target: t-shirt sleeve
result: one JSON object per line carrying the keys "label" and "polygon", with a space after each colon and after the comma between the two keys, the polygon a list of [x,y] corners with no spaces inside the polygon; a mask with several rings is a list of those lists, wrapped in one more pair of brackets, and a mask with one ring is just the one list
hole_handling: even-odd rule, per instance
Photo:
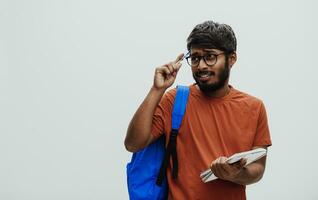
{"label": "t-shirt sleeve", "polygon": [[165,94],[162,98],[158,106],[157,107],[153,116],[152,127],[152,134],[155,138],[159,138],[162,135],[166,133],[167,126],[169,126],[169,120],[171,120],[171,115],[174,95],[175,91],[174,90],[166,93]]}
{"label": "t-shirt sleeve", "polygon": [[266,110],[264,105],[263,102],[261,102],[258,119],[258,122],[255,135],[253,146],[271,146],[272,144],[270,134],[267,117]]}

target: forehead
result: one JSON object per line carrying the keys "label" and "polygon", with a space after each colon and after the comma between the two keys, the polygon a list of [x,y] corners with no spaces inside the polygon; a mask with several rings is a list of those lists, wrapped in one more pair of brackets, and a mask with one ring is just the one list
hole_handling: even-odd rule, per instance
{"label": "forehead", "polygon": [[213,53],[217,54],[222,52],[221,50],[217,49],[201,48],[191,48],[190,53],[193,54],[200,54]]}

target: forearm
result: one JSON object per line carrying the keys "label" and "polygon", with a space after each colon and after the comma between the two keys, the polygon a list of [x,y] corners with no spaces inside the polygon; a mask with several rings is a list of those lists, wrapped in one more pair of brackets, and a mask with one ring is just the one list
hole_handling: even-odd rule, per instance
{"label": "forearm", "polygon": [[144,147],[150,143],[152,138],[151,133],[152,124],[152,120],[155,110],[161,99],[165,91],[164,89],[157,89],[153,86],[144,100],[134,115],[128,127],[126,136],[125,141],[125,146],[127,150],[131,152],[135,152]]}
{"label": "forearm", "polygon": [[266,157],[264,157],[259,160],[246,166],[238,173],[236,177],[229,181],[242,185],[246,185],[258,182],[262,177],[264,172],[265,168]]}
{"label": "forearm", "polygon": [[174,82],[176,78],[177,73],[181,66],[181,61],[183,58],[183,54],[180,54],[175,61],[171,62],[155,69],[154,82],[152,87],[145,99],[136,112],[131,121],[128,127],[126,136],[125,141],[125,146],[128,151],[135,152],[148,145],[153,139],[151,133],[153,116],[157,106],[159,103],[166,89],[170,87]]}

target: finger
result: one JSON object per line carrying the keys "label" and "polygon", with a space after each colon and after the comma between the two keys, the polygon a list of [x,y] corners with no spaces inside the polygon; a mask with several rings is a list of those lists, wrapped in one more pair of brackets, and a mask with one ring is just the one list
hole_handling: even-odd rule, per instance
{"label": "finger", "polygon": [[243,169],[246,163],[246,160],[242,159],[240,160],[234,164],[232,165],[227,166],[229,167],[228,171],[236,174],[237,173]]}
{"label": "finger", "polygon": [[218,164],[220,157],[216,159],[212,162],[211,167],[215,167],[217,164],[218,166]]}
{"label": "finger", "polygon": [[226,162],[225,163],[223,166],[224,171],[228,174],[230,174],[233,170],[233,165],[229,164]]}
{"label": "finger", "polygon": [[226,172],[223,168],[222,165],[218,165],[220,166],[216,166],[213,173],[215,173],[213,174],[219,178],[224,179],[224,177],[225,177],[227,173]]}
{"label": "finger", "polygon": [[226,157],[220,157],[220,163],[225,164],[227,159]]}
{"label": "finger", "polygon": [[212,172],[214,172],[216,167],[217,159],[213,161],[212,162],[210,166],[210,170],[211,168]]}
{"label": "finger", "polygon": [[182,64],[181,62],[177,62],[174,66],[174,69],[177,71],[181,68]]}
{"label": "finger", "polygon": [[239,167],[246,164],[246,159],[242,158],[241,159],[234,163],[230,164],[231,165],[236,166],[234,167]]}
{"label": "finger", "polygon": [[161,67],[157,69],[156,72],[156,77],[161,77],[164,79],[162,80],[169,79],[171,76],[168,68],[164,67]]}
{"label": "finger", "polygon": [[169,75],[174,72],[172,71],[174,70],[170,70],[168,66],[169,65],[165,65],[163,66],[158,69],[162,72],[164,73],[162,74]]}
{"label": "finger", "polygon": [[171,72],[171,73],[175,71],[174,64],[173,62],[169,62],[171,63],[167,64],[167,66]]}
{"label": "finger", "polygon": [[227,172],[226,167],[227,167],[227,163],[226,162],[227,158],[225,157],[220,157],[218,161],[218,167],[219,171],[223,173],[226,172]]}
{"label": "finger", "polygon": [[174,62],[175,63],[182,61],[184,56],[184,53],[182,53],[178,55]]}
{"label": "finger", "polygon": [[210,169],[211,167],[212,172],[218,177],[220,176],[220,169],[221,161],[222,157],[220,157],[216,159],[212,162]]}
{"label": "finger", "polygon": [[173,62],[172,61],[170,66],[169,64],[169,69],[172,70],[173,70],[172,76],[173,75],[175,78],[182,64],[179,62],[175,63]]}
{"label": "finger", "polygon": [[246,165],[247,161],[245,158],[242,158],[239,163],[239,167],[242,168]]}
{"label": "finger", "polygon": [[211,166],[218,166],[224,162],[224,157],[220,157],[216,159],[212,162]]}

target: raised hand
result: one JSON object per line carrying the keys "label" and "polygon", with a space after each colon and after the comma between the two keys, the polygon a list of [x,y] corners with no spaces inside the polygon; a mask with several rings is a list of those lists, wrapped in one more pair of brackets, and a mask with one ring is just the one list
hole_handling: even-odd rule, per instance
{"label": "raised hand", "polygon": [[176,78],[177,73],[181,66],[182,65],[181,62],[183,58],[184,54],[183,53],[179,55],[178,56],[173,62],[170,62],[162,66],[156,68],[154,78],[154,88],[159,89],[164,89],[164,90],[171,86],[174,82]]}

